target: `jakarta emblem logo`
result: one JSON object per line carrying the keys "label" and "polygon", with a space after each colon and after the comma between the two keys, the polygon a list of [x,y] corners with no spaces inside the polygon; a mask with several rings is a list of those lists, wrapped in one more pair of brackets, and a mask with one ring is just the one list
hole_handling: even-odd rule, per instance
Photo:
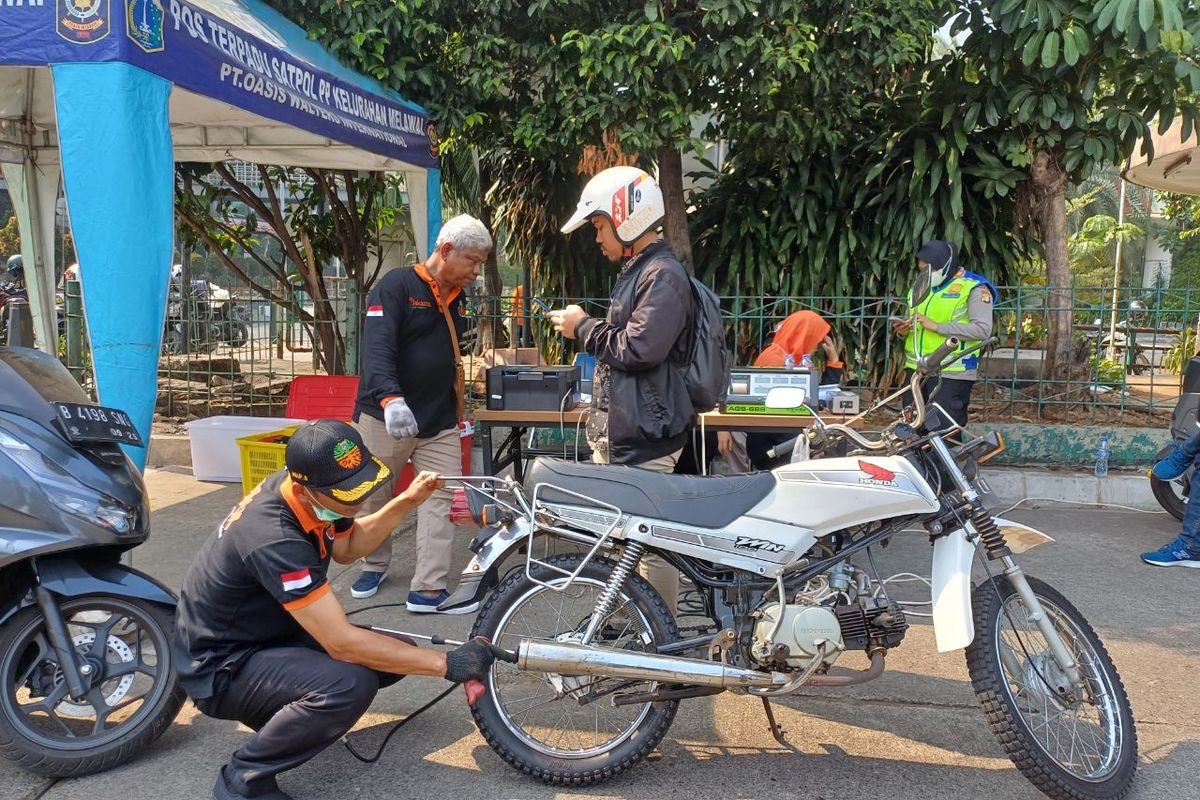
{"label": "jakarta emblem logo", "polygon": [[126,31],[128,38],[146,53],[161,52],[164,48],[164,13],[160,0],[126,0]]}
{"label": "jakarta emblem logo", "polygon": [[110,0],[58,0],[58,9],[56,15],[56,25],[57,33],[66,40],[78,44],[91,44],[104,38],[110,31]]}

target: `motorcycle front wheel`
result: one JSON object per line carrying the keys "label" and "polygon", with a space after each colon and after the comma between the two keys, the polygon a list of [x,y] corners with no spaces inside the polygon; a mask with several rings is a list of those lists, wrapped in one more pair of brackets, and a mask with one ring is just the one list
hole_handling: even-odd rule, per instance
{"label": "motorcycle front wheel", "polygon": [[[590,676],[573,677],[521,671],[514,665],[497,660],[487,682],[487,692],[471,710],[478,727],[492,749],[514,768],[552,784],[583,785],[604,781],[638,764],[661,740],[675,718],[679,700],[615,705],[614,695],[654,691],[657,683]],[[530,580],[523,568],[515,571],[497,587],[475,621],[471,636],[485,636],[507,649],[515,649],[522,638],[570,641],[583,633],[614,566],[610,561],[594,557],[573,584],[562,589],[567,579],[556,571],[535,567],[534,576],[556,588],[548,588]],[[592,643],[599,648],[651,651],[677,638],[677,627],[663,600],[643,578],[631,573]],[[551,557],[547,562],[562,570],[574,573],[582,556],[570,554]]]}
{"label": "motorcycle front wheel", "polygon": [[168,728],[185,700],[175,675],[170,644],[173,626],[169,610],[142,600],[96,595],[60,601],[60,611],[80,663],[92,665],[94,676],[82,697],[71,697],[39,608],[26,608],[9,620],[0,633],[0,753],[32,772],[51,777],[81,776],[109,769],[136,756]]}
{"label": "motorcycle front wheel", "polygon": [[[1155,498],[1164,509],[1178,520],[1182,520],[1188,503],[1188,490],[1193,472],[1190,468],[1181,478],[1169,481],[1150,476],[1152,492]],[[1155,456],[1155,463],[1173,454],[1175,445],[1168,445]]]}
{"label": "motorcycle front wheel", "polygon": [[990,727],[1016,766],[1037,789],[1057,800],[1119,800],[1129,791],[1137,765],[1137,738],[1128,697],[1119,676],[1100,639],[1081,613],[1062,595],[1044,582],[1029,578],[1030,587],[1082,673],[1085,688],[1076,691],[1050,652],[1048,643],[1031,618],[1031,613],[1007,579],[997,576],[979,586],[973,598],[976,639],[967,649],[967,664],[975,691]]}

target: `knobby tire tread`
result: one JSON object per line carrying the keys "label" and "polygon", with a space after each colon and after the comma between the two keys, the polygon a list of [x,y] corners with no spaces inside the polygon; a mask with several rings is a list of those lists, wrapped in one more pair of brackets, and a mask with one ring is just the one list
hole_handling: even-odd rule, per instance
{"label": "knobby tire tread", "polygon": [[1029,739],[1032,735],[1010,703],[1002,683],[1003,670],[994,654],[994,623],[996,614],[1001,613],[1001,600],[1015,593],[1007,579],[997,576],[979,586],[974,593],[975,640],[967,649],[967,664],[973,687],[988,724],[1004,750],[1021,773],[1039,790],[1055,800],[1122,800],[1130,791],[1137,765],[1137,738],[1125,688],[1102,642],[1086,619],[1065,597],[1044,582],[1028,578],[1036,596],[1048,599],[1070,616],[1083,632],[1101,663],[1107,668],[1121,712],[1128,724],[1125,733],[1128,738],[1125,752],[1120,756],[1129,758],[1105,784],[1080,784],[1101,788],[1117,779],[1117,792],[1085,792],[1035,743]]}
{"label": "knobby tire tread", "polygon": [[[597,768],[586,768],[578,772],[565,772],[543,768],[531,763],[512,747],[508,740],[513,735],[505,729],[493,730],[483,718],[477,705],[470,710],[478,728],[491,748],[508,764],[525,774],[552,785],[571,786],[587,786],[609,780],[637,765],[661,742],[673,722],[678,705],[678,700],[657,703],[667,709],[636,749],[617,762]],[[640,602],[648,600],[652,606],[641,610],[658,618],[658,624],[665,628],[667,635],[658,645],[674,640],[678,634],[677,624],[663,600],[648,582],[635,572],[627,578],[626,589]],[[524,569],[512,572],[492,593],[480,612],[472,629],[471,636],[480,635],[482,627],[504,611],[503,605],[524,590],[513,588],[527,582]],[[547,562],[572,571],[581,557],[574,554],[552,556]],[[584,574],[598,567],[610,574],[615,565],[609,560],[597,557],[592,559]],[[597,759],[605,756],[594,756],[579,762]],[[630,589],[630,583],[638,585],[636,589]]]}

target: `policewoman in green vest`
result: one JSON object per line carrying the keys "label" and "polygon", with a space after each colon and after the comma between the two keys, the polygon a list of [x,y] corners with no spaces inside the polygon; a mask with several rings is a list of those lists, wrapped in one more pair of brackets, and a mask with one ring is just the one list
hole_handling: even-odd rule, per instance
{"label": "policewoman in green vest", "polygon": [[[903,319],[893,318],[892,323],[897,333],[905,336],[906,380],[910,379],[919,358],[933,352],[949,337],[956,337],[962,342],[961,349],[969,349],[991,335],[993,326],[993,305],[997,292],[989,279],[960,267],[955,244],[940,239],[924,243],[917,253],[919,269],[928,270],[930,291],[924,300],[913,307],[911,291],[909,295],[910,317]],[[927,380],[922,390],[926,401],[939,403],[957,423],[967,425],[971,389],[977,376],[979,353],[972,353],[943,370],[941,382]]]}

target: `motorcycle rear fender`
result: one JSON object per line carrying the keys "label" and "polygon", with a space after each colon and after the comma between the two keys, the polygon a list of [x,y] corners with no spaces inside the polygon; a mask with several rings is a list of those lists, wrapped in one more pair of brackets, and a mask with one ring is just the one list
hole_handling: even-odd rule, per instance
{"label": "motorcycle rear fender", "polygon": [[971,596],[971,568],[975,547],[967,538],[967,529],[960,529],[936,540],[933,547],[933,559],[931,581],[933,628],[938,652],[945,652],[966,648],[974,639],[974,629]]}
{"label": "motorcycle rear fender", "polygon": [[519,518],[498,529],[481,543],[475,555],[467,565],[453,594],[439,605],[439,610],[448,610],[482,600],[490,589],[497,584],[497,567],[514,548],[529,540],[529,522],[523,518]]}

